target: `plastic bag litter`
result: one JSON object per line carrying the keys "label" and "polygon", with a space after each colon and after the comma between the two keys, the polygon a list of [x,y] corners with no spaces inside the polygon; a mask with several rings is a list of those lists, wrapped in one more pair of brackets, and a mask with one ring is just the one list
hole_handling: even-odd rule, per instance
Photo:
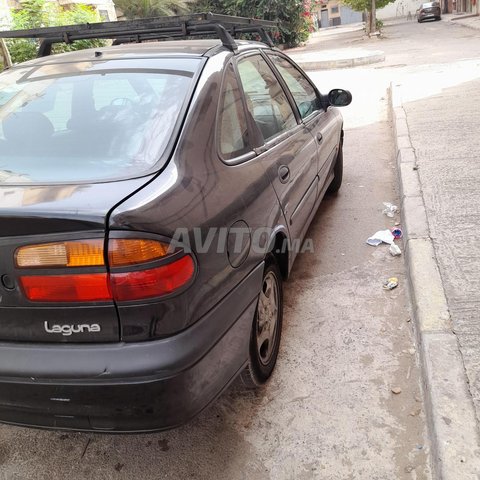
{"label": "plastic bag litter", "polygon": [[399,210],[397,206],[391,203],[387,202],[383,202],[383,204],[385,208],[383,211],[384,214],[388,217],[393,218],[395,214],[399,212]]}
{"label": "plastic bag litter", "polygon": [[394,236],[391,231],[387,229],[388,230],[379,231],[367,239],[366,243],[372,246],[377,246],[381,244],[382,243],[390,244],[390,245],[394,243]]}

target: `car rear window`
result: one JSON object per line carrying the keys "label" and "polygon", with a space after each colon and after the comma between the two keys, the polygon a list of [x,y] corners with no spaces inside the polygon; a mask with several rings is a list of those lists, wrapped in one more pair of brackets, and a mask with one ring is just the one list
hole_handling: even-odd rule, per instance
{"label": "car rear window", "polygon": [[166,157],[193,86],[195,74],[200,68],[201,60],[193,58],[164,58],[160,59],[117,60],[21,67],[0,74],[0,183],[97,182],[142,175],[160,165]]}

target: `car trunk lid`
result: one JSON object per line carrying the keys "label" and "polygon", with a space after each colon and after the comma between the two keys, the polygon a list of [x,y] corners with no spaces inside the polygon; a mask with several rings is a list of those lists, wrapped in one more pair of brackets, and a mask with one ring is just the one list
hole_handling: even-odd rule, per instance
{"label": "car trunk lid", "polygon": [[105,265],[88,268],[45,268],[33,267],[21,268],[16,264],[15,255],[19,248],[32,245],[93,239],[105,240],[105,226],[110,210],[148,181],[147,177],[136,179],[96,184],[62,185],[0,185],[0,341],[35,342],[111,342],[120,340],[119,321],[114,301],[106,299],[84,302],[57,302],[31,301],[26,296],[22,277],[67,276],[76,273],[87,273],[99,276],[107,274]]}

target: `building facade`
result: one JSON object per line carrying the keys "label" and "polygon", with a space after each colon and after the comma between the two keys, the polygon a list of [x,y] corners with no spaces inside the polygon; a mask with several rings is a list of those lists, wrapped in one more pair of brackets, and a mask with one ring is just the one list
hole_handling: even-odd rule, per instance
{"label": "building facade", "polygon": [[[422,3],[429,1],[430,0],[396,0],[396,1],[377,11],[377,18],[382,19],[390,19],[398,17],[407,17],[412,16],[413,19],[416,12]],[[479,6],[479,0],[437,0],[441,6],[442,13],[471,14],[476,14],[480,13]]]}
{"label": "building facade", "polygon": [[10,10],[8,5],[7,0],[0,0],[0,29],[6,29],[10,26],[11,20]]}
{"label": "building facade", "polygon": [[103,21],[113,21],[117,20],[117,15],[115,10],[115,6],[113,0],[50,0],[55,1],[62,6],[68,8],[68,6],[75,4],[80,4],[89,5],[95,8]]}
{"label": "building facade", "polygon": [[343,5],[339,0],[326,0],[321,2],[313,13],[316,28],[323,28],[340,25],[362,22],[363,20],[363,14],[353,10],[347,6]]}
{"label": "building facade", "polygon": [[[94,8],[99,14],[103,21],[113,21],[117,20],[117,17],[113,0],[47,0],[54,2],[67,9],[71,6],[75,4],[81,4],[90,6]],[[0,13],[2,3],[10,6],[10,8],[18,8],[22,2],[18,0],[0,0]]]}
{"label": "building facade", "polygon": [[[364,21],[364,17],[361,12],[357,12],[342,4],[340,0],[323,0],[318,6],[314,12],[314,17],[316,28],[323,28],[344,24],[355,23]],[[377,18],[381,20],[385,20],[403,17],[408,18],[415,19],[416,12],[422,3],[436,0],[395,0],[395,1],[376,11]],[[480,0],[438,0],[441,6],[442,13],[471,14],[480,14]]]}

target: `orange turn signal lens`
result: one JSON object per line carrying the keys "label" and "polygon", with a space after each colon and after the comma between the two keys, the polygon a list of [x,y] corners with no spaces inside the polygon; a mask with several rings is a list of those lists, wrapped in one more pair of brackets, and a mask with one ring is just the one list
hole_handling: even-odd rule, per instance
{"label": "orange turn signal lens", "polygon": [[16,252],[15,257],[16,265],[21,268],[54,267],[72,267],[95,266],[104,266],[103,239],[95,239],[90,240],[70,241],[28,246],[20,247]]}
{"label": "orange turn signal lens", "polygon": [[145,239],[111,239],[109,242],[109,262],[111,266],[116,267],[144,263],[156,260],[166,256],[169,252],[169,246],[170,245],[153,240]]}

